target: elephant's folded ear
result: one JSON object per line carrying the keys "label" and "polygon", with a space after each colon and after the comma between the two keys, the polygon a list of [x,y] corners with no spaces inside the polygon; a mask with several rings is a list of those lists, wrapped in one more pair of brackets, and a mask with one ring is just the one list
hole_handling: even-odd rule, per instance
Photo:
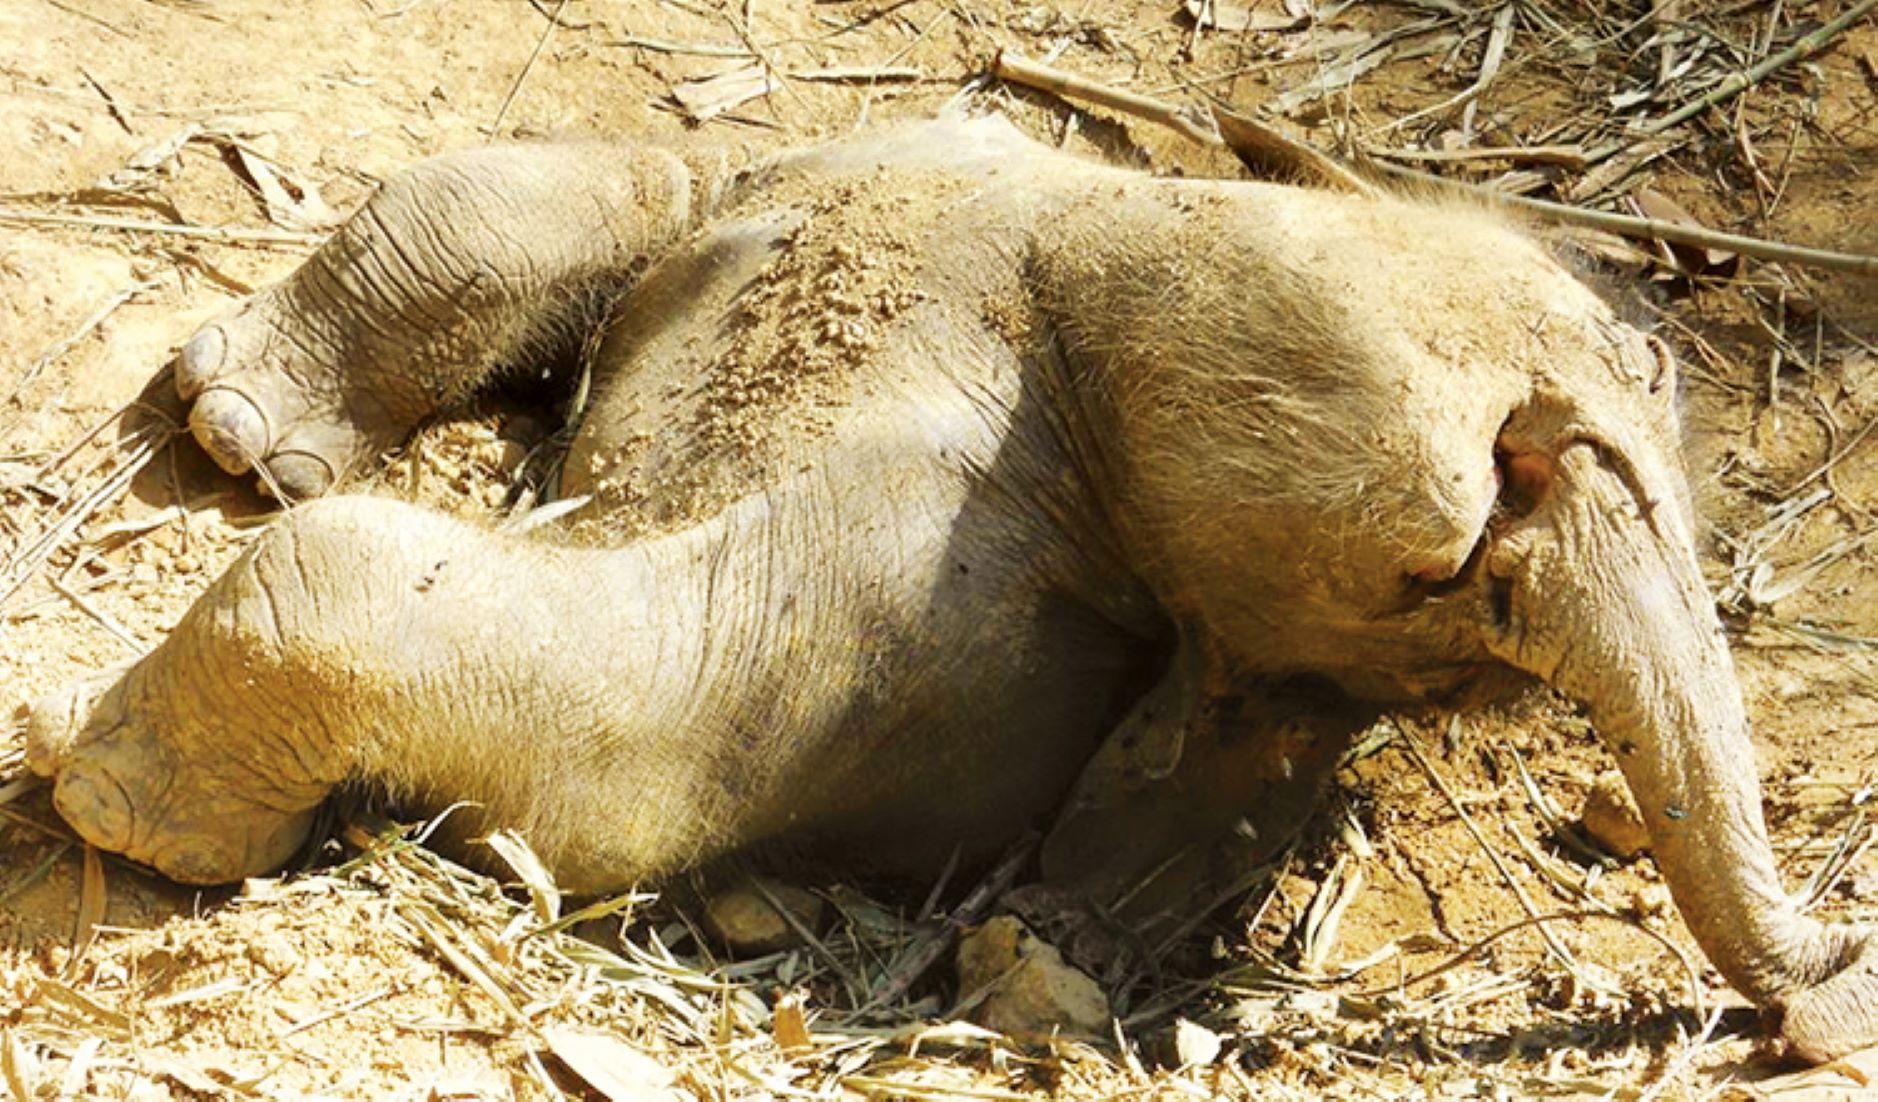
{"label": "elephant's folded ear", "polygon": [[[1204,670],[1195,647],[1182,646],[1157,684],[1138,700],[1084,768],[1044,842],[1041,858],[1046,879],[1066,885],[1091,886],[1128,874],[1121,866],[1135,863],[1126,856],[1136,849],[1160,851],[1169,822],[1156,809],[1181,774],[1190,734],[1204,722]],[[1197,741],[1208,741],[1202,731]]]}
{"label": "elephant's folded ear", "polygon": [[1307,820],[1344,749],[1375,715],[1320,684],[1230,685],[1194,646],[1182,645],[1159,683],[1138,701],[1089,762],[1044,843],[1040,862],[1045,880],[1139,925],[1165,914],[1180,919],[1217,900],[1217,894],[1241,872],[1268,860],[1285,846]]}

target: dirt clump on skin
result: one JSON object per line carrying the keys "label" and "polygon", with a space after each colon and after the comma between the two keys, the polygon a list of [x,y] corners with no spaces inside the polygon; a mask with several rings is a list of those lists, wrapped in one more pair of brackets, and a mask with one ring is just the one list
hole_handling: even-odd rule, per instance
{"label": "dirt clump on skin", "polygon": [[748,450],[781,418],[798,408],[820,428],[826,428],[845,381],[882,346],[882,330],[926,295],[917,286],[918,269],[906,228],[912,196],[844,181],[836,185],[786,238],[778,255],[763,268],[756,286],[739,298],[735,318],[736,336],[706,383],[702,433]]}
{"label": "dirt clump on skin", "polygon": [[[759,485],[802,471],[779,458],[803,449],[778,446],[779,440],[822,437],[834,426],[855,386],[864,384],[894,326],[928,296],[918,287],[922,260],[919,238],[931,230],[938,204],[927,181],[881,170],[888,180],[780,181],[749,201],[760,210],[786,210],[793,219],[753,278],[723,305],[720,325],[730,336],[721,354],[699,358],[694,377],[673,384],[672,404],[661,416],[689,428],[672,434],[630,431],[622,445],[590,459],[597,507],[584,516],[576,538],[609,542],[680,530],[707,518]],[[636,348],[629,355],[608,345],[598,354],[637,357],[658,354]]]}

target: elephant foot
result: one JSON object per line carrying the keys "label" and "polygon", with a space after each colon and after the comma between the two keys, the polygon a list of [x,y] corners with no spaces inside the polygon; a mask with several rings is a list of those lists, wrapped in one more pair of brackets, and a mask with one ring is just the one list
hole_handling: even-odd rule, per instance
{"label": "elephant foot", "polygon": [[28,764],[37,774],[55,779],[53,800],[61,815],[85,841],[152,867],[173,880],[194,884],[220,884],[271,871],[287,861],[305,840],[325,789],[286,788],[272,782],[240,745],[221,745],[213,730],[192,729],[153,691],[163,678],[149,666],[162,660],[161,650],[127,672],[113,671],[80,681],[43,698],[33,707],[27,730]]}
{"label": "elephant foot", "polygon": [[322,332],[291,304],[292,293],[278,288],[256,295],[233,313],[204,326],[184,346],[176,364],[176,384],[181,397],[192,405],[188,423],[196,440],[222,469],[233,475],[255,469],[263,492],[290,503],[325,494],[360,463],[398,441],[416,418],[394,418],[381,398],[344,373],[344,338]]}

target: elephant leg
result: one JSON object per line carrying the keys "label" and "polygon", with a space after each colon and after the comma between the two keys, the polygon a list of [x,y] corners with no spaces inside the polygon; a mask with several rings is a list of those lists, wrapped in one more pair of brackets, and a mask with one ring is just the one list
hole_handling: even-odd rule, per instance
{"label": "elephant leg", "polygon": [[1317,682],[1233,683],[1197,647],[1183,643],[1160,682],[1138,702],[1089,762],[1045,841],[1042,854],[1044,880],[1111,911],[1138,930],[1185,918],[1208,904],[1244,872],[1271,859],[1287,846],[1312,813],[1346,747],[1376,718],[1376,712]]}
{"label": "elephant leg", "polygon": [[[648,735],[679,729],[669,695],[659,696],[647,656],[666,644],[648,598],[650,573],[640,549],[564,549],[479,529],[408,504],[337,494],[295,509],[265,533],[203,596],[159,647],[127,670],[110,672],[47,696],[31,712],[27,735],[30,768],[55,780],[54,805],[85,839],[187,883],[218,883],[271,871],[305,839],[316,807],[337,783],[358,779],[428,809],[457,799],[474,803],[483,821],[522,827],[568,885],[582,882],[589,835],[607,842],[598,865],[630,880],[694,844],[695,793],[717,790],[696,776],[700,756],[678,736],[654,744]],[[586,787],[606,782],[593,763],[616,758],[646,772],[631,784],[614,784],[617,808]],[[671,635],[695,635],[687,603],[674,601]],[[611,820],[588,823],[563,811],[612,807]]]}
{"label": "elephant leg", "polygon": [[679,158],[661,151],[577,144],[497,147],[437,158],[392,178],[294,274],[206,325],[185,344],[175,368],[178,391],[191,406],[189,426],[208,454],[230,474],[256,468],[266,491],[290,501],[316,496],[408,434],[421,420],[466,399],[504,365],[599,324],[604,303],[683,230],[691,217],[692,175]]}

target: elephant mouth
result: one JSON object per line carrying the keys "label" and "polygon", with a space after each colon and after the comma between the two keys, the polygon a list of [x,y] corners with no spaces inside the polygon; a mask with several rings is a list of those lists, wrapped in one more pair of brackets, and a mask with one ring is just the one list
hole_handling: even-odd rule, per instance
{"label": "elephant mouth", "polygon": [[1492,538],[1493,525],[1491,517],[1457,571],[1450,576],[1432,579],[1421,575],[1410,575],[1411,606],[1444,599],[1471,588],[1479,576],[1489,551]]}
{"label": "elephant mouth", "polygon": [[1558,493],[1560,456],[1575,443],[1588,442],[1572,438],[1555,447],[1533,446],[1504,426],[1491,451],[1496,491],[1490,507],[1484,510],[1470,551],[1456,568],[1439,576],[1424,572],[1406,574],[1402,598],[1384,614],[1419,638],[1436,637],[1444,662],[1396,675],[1397,699],[1421,705],[1461,709],[1504,703],[1544,682],[1545,678],[1504,658],[1507,642],[1522,631],[1516,599],[1517,579],[1493,565],[1517,544],[1530,538],[1530,520]]}

